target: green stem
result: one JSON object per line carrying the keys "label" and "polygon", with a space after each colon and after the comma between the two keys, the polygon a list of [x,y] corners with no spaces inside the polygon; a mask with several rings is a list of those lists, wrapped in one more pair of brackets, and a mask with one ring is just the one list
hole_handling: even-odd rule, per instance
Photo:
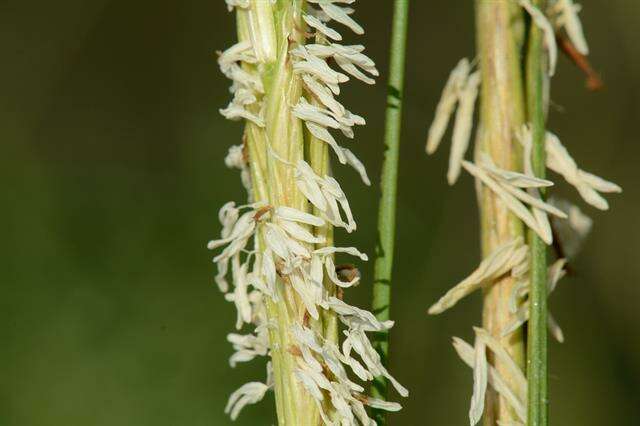
{"label": "green stem", "polygon": [[[528,387],[528,426],[547,426],[547,383],[547,268],[546,245],[534,232],[530,231],[531,264],[530,312],[528,334],[528,360],[527,365]],[[535,175],[545,178],[545,118],[543,100],[543,76],[545,62],[543,58],[543,33],[535,24],[531,23],[528,44],[528,51],[526,61],[526,76],[527,118],[530,123],[533,137],[533,150],[532,163]],[[532,4],[544,11],[545,4],[543,0],[534,0]]]}
{"label": "green stem", "polygon": [[[409,0],[395,0],[391,41],[390,64],[385,129],[385,151],[381,181],[381,193],[378,223],[378,246],[376,250],[373,291],[373,311],[378,319],[382,321],[389,319],[390,294],[394,249],[396,213],[396,200],[402,108],[402,98],[404,78],[406,40],[408,21]],[[386,364],[388,353],[388,332],[383,332],[378,335],[374,344]],[[379,376],[374,383],[372,391],[374,397],[385,398],[387,393],[387,380]],[[376,412],[375,416],[378,424],[384,424],[384,415],[380,412]]]}

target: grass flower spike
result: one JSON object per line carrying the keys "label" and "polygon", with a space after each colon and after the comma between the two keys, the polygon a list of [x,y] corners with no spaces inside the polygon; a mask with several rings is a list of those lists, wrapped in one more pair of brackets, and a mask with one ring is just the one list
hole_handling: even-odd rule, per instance
{"label": "grass flower spike", "polygon": [[216,284],[237,310],[236,332],[227,336],[235,351],[229,361],[231,366],[267,356],[267,381],[247,383],[231,394],[226,411],[234,420],[245,406],[261,401],[268,390],[274,390],[279,425],[374,425],[365,407],[397,412],[399,403],[383,401],[366,395],[364,384],[382,376],[389,379],[402,397],[409,394],[388,372],[367,336],[371,332],[385,331],[393,326],[393,321],[378,321],[372,313],[350,305],[342,299],[343,290],[360,283],[358,268],[336,264],[337,256],[351,256],[367,262],[368,256],[353,247],[338,247],[333,243],[334,230],[356,231],[357,223],[345,193],[330,171],[330,152],[342,164],[351,166],[366,185],[370,184],[365,168],[352,151],[339,145],[338,133],[352,140],[355,127],[366,124],[364,118],[350,111],[337,99],[343,83],[355,79],[371,85],[378,73],[373,61],[365,55],[363,46],[339,44],[343,38],[340,26],[360,35],[365,31],[352,17],[354,0],[226,0],[229,11],[235,11],[238,29],[238,42],[217,57],[222,73],[231,80],[232,101],[219,112],[228,119],[244,122],[243,144],[231,147],[225,160],[226,166],[239,170],[248,198],[247,204],[226,203],[220,210],[221,235],[207,246],[215,251]]}
{"label": "grass flower spike", "polygon": [[[548,3],[538,0],[476,0],[478,51],[478,70],[466,59],[460,60],[448,78],[429,130],[426,151],[432,155],[440,144],[457,106],[447,177],[449,184],[456,182],[462,169],[467,171],[476,181],[482,229],[481,235],[483,259],[475,270],[429,308],[430,315],[442,313],[476,290],[483,290],[483,327],[475,327],[474,346],[454,337],[454,348],[465,363],[472,368],[474,381],[469,418],[471,426],[477,424],[484,414],[485,424],[546,426],[546,328],[561,343],[565,335],[555,320],[547,311],[546,300],[566,273],[568,260],[574,257],[593,223],[578,208],[564,201],[546,200],[545,194],[555,183],[545,178],[546,167],[559,174],[576,189],[585,202],[602,211],[610,207],[602,194],[621,192],[621,187],[579,168],[557,136],[545,130],[546,101],[544,90],[545,81],[554,74],[557,60],[556,32],[564,30],[579,53],[588,54],[588,49],[577,14],[578,8],[569,0],[556,0]],[[472,135],[474,104],[480,97],[480,114],[473,159],[465,159]],[[565,248],[548,268],[546,246],[554,243],[554,237],[560,237],[559,247]],[[519,29],[527,23],[530,28],[523,34]],[[528,337],[523,331],[523,325],[528,322]]]}

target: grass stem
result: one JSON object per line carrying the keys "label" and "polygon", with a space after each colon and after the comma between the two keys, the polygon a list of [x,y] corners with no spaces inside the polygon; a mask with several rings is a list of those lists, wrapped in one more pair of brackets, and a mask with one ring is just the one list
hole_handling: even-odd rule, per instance
{"label": "grass stem", "polygon": [[[520,20],[522,15],[516,3],[508,0],[476,0],[477,49],[482,77],[480,116],[480,138],[476,153],[487,153],[501,169],[519,171],[521,153],[514,135],[524,122],[525,109],[520,56]],[[500,342],[517,364],[524,370],[525,364],[525,349],[522,331],[518,330],[508,336],[503,336],[503,330],[513,317],[508,301],[516,283],[515,279],[508,275],[499,278],[484,290],[483,317],[483,327]],[[479,195],[482,232],[482,249],[484,258],[501,245],[518,237],[525,237],[522,223],[489,188],[481,187]],[[493,426],[499,422],[509,423],[518,420],[518,416],[507,400],[492,390],[487,390],[483,424]],[[490,361],[508,386],[516,388],[517,381],[507,364],[491,356]]]}
{"label": "grass stem", "polygon": [[[381,195],[379,207],[378,230],[378,242],[374,270],[373,297],[372,308],[377,318],[382,321],[389,320],[389,313],[395,236],[397,180],[398,172],[404,78],[406,43],[408,20],[409,0],[395,0],[391,40],[390,61],[384,143],[385,149],[381,180]],[[388,356],[388,331],[377,335],[374,344],[385,364]],[[385,378],[380,377],[374,382],[372,393],[374,397],[386,399],[387,389],[388,384]],[[384,424],[385,420],[383,413],[379,411],[375,413],[377,424]]]}
{"label": "grass stem", "polygon": [[[528,328],[528,360],[527,365],[528,387],[528,426],[547,426],[547,420],[547,270],[546,245],[534,232],[530,231],[531,263],[530,314]],[[533,150],[532,163],[535,174],[541,178],[545,178],[545,115],[543,101],[544,56],[543,45],[543,34],[539,27],[532,23],[530,27],[526,60],[526,82],[527,118],[531,126],[533,141]],[[545,0],[533,0],[532,4],[544,11]]]}

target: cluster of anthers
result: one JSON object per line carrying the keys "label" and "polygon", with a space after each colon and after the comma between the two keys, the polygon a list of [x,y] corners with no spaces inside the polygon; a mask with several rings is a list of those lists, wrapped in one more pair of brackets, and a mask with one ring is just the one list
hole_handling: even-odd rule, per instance
{"label": "cluster of anthers", "polygon": [[[380,376],[387,377],[402,397],[409,394],[388,372],[366,334],[391,329],[393,321],[379,322],[372,313],[347,304],[341,298],[342,291],[330,292],[324,283],[329,281],[339,289],[357,285],[360,279],[357,269],[336,267],[333,256],[338,253],[348,254],[366,261],[368,257],[355,248],[330,246],[324,237],[312,231],[330,225],[351,232],[357,227],[346,197],[338,182],[331,176],[319,176],[307,162],[301,159],[295,164],[289,163],[267,145],[265,153],[292,170],[296,186],[314,208],[314,213],[283,206],[271,206],[268,201],[252,199],[252,181],[245,145],[231,147],[225,163],[241,171],[244,184],[249,193],[249,204],[239,206],[230,201],[220,209],[221,237],[208,243],[208,249],[225,248],[213,259],[218,271],[215,280],[227,300],[234,303],[237,309],[237,330],[248,324],[256,328],[249,334],[228,334],[235,351],[230,360],[231,366],[271,354],[270,332],[286,333],[293,344],[285,350],[295,355],[296,365],[294,375],[316,402],[324,423],[328,425],[372,425],[376,423],[366,414],[365,405],[394,412],[402,407],[397,403],[379,400],[366,395],[364,386],[351,380],[347,370],[364,383]],[[334,62],[346,73],[369,84],[378,73],[372,60],[363,54],[364,47],[338,44],[343,37],[327,24],[333,20],[362,35],[363,30],[350,16],[353,10],[338,4],[351,4],[354,0],[309,0],[303,18],[309,30],[308,37],[316,36],[316,44],[292,44],[289,51],[294,73],[302,79],[304,93],[292,110],[292,114],[303,122],[311,135],[330,145],[340,163],[353,166],[368,186],[369,182],[364,167],[351,151],[338,145],[328,129],[338,129],[348,138],[353,138],[353,126],[365,124],[363,118],[348,111],[334,96],[340,93],[339,84],[349,80],[348,76],[331,68],[328,61]],[[265,90],[256,74],[248,72],[243,65],[258,63],[259,56],[251,42],[243,41],[221,53],[218,62],[223,73],[232,80],[233,101],[220,113],[232,120],[246,120],[259,127],[265,126],[262,98]],[[286,303],[283,286],[293,289],[302,304],[303,317],[318,320],[324,310],[334,312],[345,327],[342,345],[320,333],[305,321],[295,322],[290,330],[276,330],[280,325],[269,319],[265,305],[269,303]],[[274,385],[273,373],[268,362],[266,382],[249,382],[230,395],[226,411],[234,420],[245,405],[260,401]],[[251,0],[225,0],[230,9],[251,7]],[[231,272],[233,289],[226,279]]]}
{"label": "cluster of anthers", "polygon": [[[522,145],[523,160],[522,173],[498,168],[487,154],[478,151],[474,162],[464,160],[472,133],[474,109],[480,85],[480,71],[473,71],[473,65],[465,58],[460,61],[451,73],[436,109],[435,117],[429,131],[426,150],[429,155],[436,151],[448,126],[451,116],[457,108],[452,138],[447,179],[452,186],[464,168],[479,184],[491,190],[511,212],[547,244],[552,244],[554,235],[549,217],[553,215],[553,230],[562,241],[564,256],[556,260],[548,269],[548,294],[554,290],[558,282],[566,273],[567,258],[573,257],[590,229],[593,222],[575,206],[565,201],[543,200],[538,189],[552,186],[553,182],[535,177],[532,166],[532,134],[527,124],[513,137]],[[476,326],[474,347],[454,336],[453,344],[461,359],[473,369],[474,383],[469,415],[471,426],[480,421],[484,408],[485,393],[488,385],[504,398],[520,419],[513,424],[526,424],[527,408],[527,383],[525,374],[498,340],[486,330]],[[499,337],[505,337],[514,332],[528,320],[529,306],[528,302],[530,257],[529,248],[520,237],[498,247],[483,260],[475,271],[449,291],[429,309],[429,314],[439,314],[455,305],[462,298],[491,284],[497,278],[509,274],[516,282],[509,300],[511,318]],[[570,0],[553,0],[545,14],[528,0],[516,0],[531,17],[532,22],[542,30],[548,58],[549,76],[553,75],[556,62],[556,31],[563,31],[579,52],[586,55],[588,48],[577,13],[581,9]],[[601,194],[622,192],[620,187],[579,168],[557,136],[548,132],[545,139],[546,166],[574,186],[585,202],[600,210],[608,210],[608,204]],[[510,385],[487,360],[487,348],[510,372]],[[563,333],[555,320],[549,314],[548,326],[552,335],[560,342],[564,341]]]}

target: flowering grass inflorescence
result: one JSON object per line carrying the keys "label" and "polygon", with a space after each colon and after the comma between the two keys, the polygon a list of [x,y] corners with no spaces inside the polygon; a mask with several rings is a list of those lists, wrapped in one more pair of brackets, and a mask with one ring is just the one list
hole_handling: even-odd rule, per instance
{"label": "flowering grass inflorescence", "polygon": [[[549,295],[566,272],[567,257],[572,257],[591,226],[591,221],[578,208],[563,201],[545,200],[542,191],[555,184],[536,173],[533,123],[525,122],[526,97],[533,94],[524,91],[521,74],[521,53],[524,49],[523,35],[517,29],[527,14],[532,25],[539,29],[545,50],[547,79],[556,71],[556,33],[564,33],[580,54],[588,54],[588,48],[577,13],[580,8],[569,0],[551,1],[543,11],[529,0],[489,1],[477,0],[479,51],[479,70],[475,71],[469,60],[463,58],[451,73],[443,91],[428,137],[426,151],[430,154],[437,150],[457,105],[449,162],[448,182],[453,186],[463,168],[475,178],[481,213],[484,258],[476,270],[447,293],[429,309],[429,313],[438,314],[452,307],[462,298],[479,289],[484,290],[483,328],[475,327],[475,343],[473,347],[459,338],[454,338],[454,347],[464,362],[474,370],[474,383],[469,416],[471,426],[478,423],[484,412],[486,424],[526,424],[528,415],[528,386],[525,368],[523,325],[529,320],[533,270],[537,266],[531,247],[537,240],[551,246],[556,235],[562,238],[561,244],[567,248],[546,271],[546,291]],[[557,136],[547,131],[542,134],[543,166],[559,174],[576,189],[585,202],[600,210],[608,210],[608,204],[601,193],[621,192],[620,187],[579,168]],[[471,137],[474,111],[479,85],[481,100],[480,123],[477,130],[474,161],[465,160]],[[561,343],[565,338],[553,316],[547,315],[547,322],[552,335]],[[548,94],[542,95],[544,114],[548,108]],[[527,240],[523,225],[531,231]],[[541,261],[546,263],[544,251]]]}
{"label": "flowering grass inflorescence", "polygon": [[335,255],[351,255],[365,262],[368,256],[353,247],[338,247],[333,244],[333,229],[340,228],[352,233],[358,227],[345,193],[330,173],[329,152],[333,152],[340,163],[352,166],[366,185],[370,184],[364,166],[350,150],[340,146],[331,130],[338,130],[348,138],[353,138],[355,125],[365,125],[365,120],[347,109],[336,99],[341,85],[352,77],[372,85],[378,72],[373,61],[365,55],[363,45],[341,45],[342,35],[329,24],[336,22],[361,35],[365,31],[351,16],[354,11],[347,6],[355,0],[226,0],[228,7],[236,12],[239,42],[220,54],[218,60],[222,72],[232,80],[232,101],[221,113],[228,119],[245,121],[243,143],[230,149],[226,161],[227,166],[239,169],[248,195],[248,204],[238,206],[233,201],[224,205],[219,214],[222,230],[220,238],[209,243],[209,249],[225,248],[213,258],[218,270],[215,280],[227,300],[235,304],[237,311],[236,329],[241,330],[246,325],[254,327],[249,334],[231,333],[228,338],[235,350],[230,360],[231,366],[263,356],[269,357],[266,382],[250,382],[231,394],[226,410],[234,420],[245,405],[260,401],[269,389],[275,389],[278,422],[282,425],[375,425],[367,413],[365,406],[393,411],[401,409],[398,403],[382,401],[366,395],[363,384],[379,376],[387,377],[402,396],[409,394],[386,370],[366,333],[387,330],[393,326],[393,321],[379,321],[369,312],[345,303],[342,297],[343,289],[360,283],[360,274],[354,266],[336,264]]}

